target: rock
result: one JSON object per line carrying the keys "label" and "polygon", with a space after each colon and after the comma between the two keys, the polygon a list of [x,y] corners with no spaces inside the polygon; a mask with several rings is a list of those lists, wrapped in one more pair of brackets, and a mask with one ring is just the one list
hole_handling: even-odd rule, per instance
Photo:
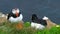
{"label": "rock", "polygon": [[2,25],[4,21],[5,23],[7,20],[7,15],[6,15],[2,13],[0,13],[0,25]]}
{"label": "rock", "polygon": [[44,16],[43,19],[44,20],[46,20],[47,24],[46,28],[47,27],[49,30],[52,26],[56,26],[57,24],[51,21],[48,17]]}

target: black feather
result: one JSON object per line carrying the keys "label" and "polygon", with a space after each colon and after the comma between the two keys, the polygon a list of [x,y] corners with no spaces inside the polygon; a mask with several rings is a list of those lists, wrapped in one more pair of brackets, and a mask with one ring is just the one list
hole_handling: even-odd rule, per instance
{"label": "black feather", "polygon": [[[7,20],[8,19],[11,17],[16,18],[16,14],[13,14],[11,11],[8,15],[8,16]],[[21,12],[19,12],[18,17],[20,16]]]}
{"label": "black feather", "polygon": [[36,14],[32,14],[32,20],[31,18],[32,22],[44,25],[46,26],[47,24],[46,20],[40,19],[39,20]]}

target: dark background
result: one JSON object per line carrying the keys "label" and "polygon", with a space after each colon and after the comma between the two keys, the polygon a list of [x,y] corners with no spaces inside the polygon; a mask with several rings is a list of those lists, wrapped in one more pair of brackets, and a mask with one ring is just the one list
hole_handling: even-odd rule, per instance
{"label": "dark background", "polygon": [[31,15],[34,13],[38,15],[39,18],[43,18],[41,17],[45,16],[49,17],[52,21],[57,23],[58,25],[60,22],[60,0],[0,0],[0,11],[4,13],[8,13],[11,12],[11,9],[16,8],[16,7],[20,9],[24,17],[24,19],[22,20],[27,21],[31,21],[30,18],[31,20]]}

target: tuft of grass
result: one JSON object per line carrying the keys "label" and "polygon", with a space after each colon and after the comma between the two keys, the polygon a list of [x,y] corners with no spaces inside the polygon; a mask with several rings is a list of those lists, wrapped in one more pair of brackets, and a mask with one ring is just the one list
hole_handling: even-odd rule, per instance
{"label": "tuft of grass", "polygon": [[24,25],[24,27],[29,27],[30,26],[30,22],[25,22]]}
{"label": "tuft of grass", "polygon": [[23,29],[19,30],[17,30],[15,26],[17,24],[13,24],[9,22],[3,22],[3,23],[0,27],[0,34],[60,34],[60,27],[55,27],[55,26],[50,29],[45,28],[44,30],[38,30],[40,29],[37,30],[30,27],[30,22],[25,22],[24,25]]}

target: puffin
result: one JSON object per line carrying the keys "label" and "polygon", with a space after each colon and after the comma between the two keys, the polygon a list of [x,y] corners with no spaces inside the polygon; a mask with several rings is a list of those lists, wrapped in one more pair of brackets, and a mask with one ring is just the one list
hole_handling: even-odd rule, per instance
{"label": "puffin", "polygon": [[23,27],[23,22],[22,18],[23,20],[23,15],[22,14],[19,10],[18,8],[15,8],[11,10],[13,11],[9,13],[7,19],[9,21],[12,23],[18,23],[16,26],[17,29],[22,29]]}
{"label": "puffin", "polygon": [[39,19],[36,14],[32,14],[31,23],[31,27],[37,29],[43,30],[46,26],[47,25],[46,20],[41,19],[43,18]]}

